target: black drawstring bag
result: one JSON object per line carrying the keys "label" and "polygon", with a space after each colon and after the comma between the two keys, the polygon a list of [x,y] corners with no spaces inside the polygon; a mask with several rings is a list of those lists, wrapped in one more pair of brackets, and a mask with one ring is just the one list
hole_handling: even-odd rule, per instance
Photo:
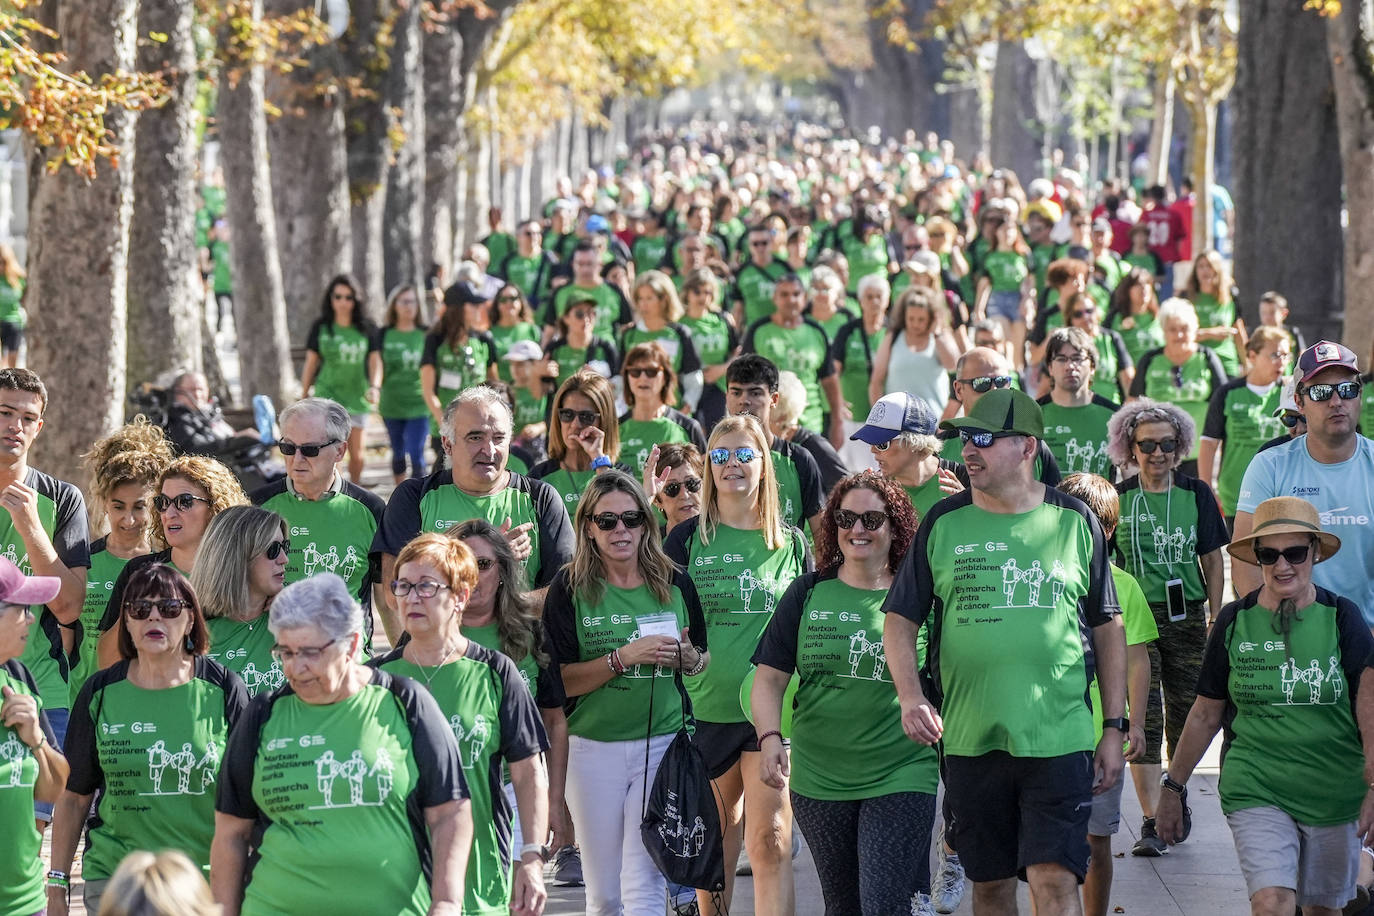
{"label": "black drawstring bag", "polygon": [[[682,725],[665,752],[650,791],[647,786],[640,831],[642,841],[649,855],[663,875],[672,883],[713,892],[724,892],[724,860],[722,832],[712,786],[700,751],[694,744],[686,726],[693,713],[679,666],[674,672],[675,683],[682,700]],[[651,685],[649,722],[652,729],[653,690]],[[646,774],[649,766],[649,738],[646,734]]]}

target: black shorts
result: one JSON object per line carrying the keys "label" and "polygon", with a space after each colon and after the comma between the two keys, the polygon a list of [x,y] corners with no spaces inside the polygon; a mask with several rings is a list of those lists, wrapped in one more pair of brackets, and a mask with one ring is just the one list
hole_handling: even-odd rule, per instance
{"label": "black shorts", "polygon": [[10,322],[0,322],[0,348],[5,353],[19,351],[24,338],[23,326]]}
{"label": "black shorts", "polygon": [[1050,758],[1024,758],[997,751],[975,757],[946,756],[946,791],[954,813],[954,844],[969,879],[976,882],[998,881],[1016,876],[1026,881],[1026,869],[1033,865],[1056,863],[1071,871],[1081,884],[1088,865],[1087,829],[1092,807],[1092,756],[1086,751]]}
{"label": "black shorts", "polygon": [[725,774],[740,758],[743,752],[758,752],[757,733],[750,722],[726,723],[716,723],[697,720],[694,742],[702,754],[708,775],[713,780]]}

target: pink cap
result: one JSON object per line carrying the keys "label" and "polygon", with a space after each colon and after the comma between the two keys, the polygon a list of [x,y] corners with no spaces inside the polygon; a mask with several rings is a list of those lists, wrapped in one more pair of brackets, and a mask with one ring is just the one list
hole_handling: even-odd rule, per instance
{"label": "pink cap", "polygon": [[0,557],[0,602],[21,605],[45,605],[56,597],[60,588],[60,580],[56,577],[37,577],[27,576],[8,558]]}

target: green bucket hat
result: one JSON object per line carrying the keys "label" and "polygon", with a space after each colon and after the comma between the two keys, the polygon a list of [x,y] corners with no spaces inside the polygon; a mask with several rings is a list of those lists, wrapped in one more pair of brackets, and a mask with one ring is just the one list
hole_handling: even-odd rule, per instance
{"label": "green bucket hat", "polygon": [[953,431],[968,429],[992,432],[1011,432],[1037,438],[1043,438],[1044,426],[1041,408],[1030,396],[1019,390],[1004,388],[991,391],[982,396],[967,416],[948,419],[940,423],[940,430]]}

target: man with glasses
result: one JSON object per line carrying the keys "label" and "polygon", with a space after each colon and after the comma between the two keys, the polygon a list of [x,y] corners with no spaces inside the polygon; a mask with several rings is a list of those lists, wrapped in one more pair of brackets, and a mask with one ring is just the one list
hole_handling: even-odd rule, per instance
{"label": "man with glasses", "polygon": [[[884,652],[901,703],[903,728],[910,739],[927,746],[943,740],[946,790],[954,820],[946,827],[973,887],[974,914],[1014,912],[1017,874],[1024,875],[1040,916],[1081,912],[1077,888],[1088,866],[1087,832],[1092,795],[1109,791],[1121,777],[1125,695],[1126,646],[1103,531],[1093,513],[1080,501],[1037,482],[1034,467],[1043,426],[1040,408],[1023,392],[999,388],[980,399],[967,416],[940,424],[959,433],[972,487],[938,503],[925,515],[885,602]],[[1095,742],[1093,712],[1083,688],[1096,670],[1104,714],[1102,739]],[[918,674],[916,644],[922,626],[929,632],[924,665]]]}
{"label": "man with glasses", "polygon": [[[337,468],[345,453],[350,420],[345,407],[331,400],[314,397],[303,399],[282,410],[279,420],[282,435],[279,444],[287,469],[287,476],[250,493],[252,503],[279,514],[285,520],[291,546],[285,576],[287,586],[312,574],[305,564],[306,557],[319,558],[312,573],[332,572],[342,577],[365,609],[372,607],[372,585],[379,584],[369,555],[386,504],[372,492],[344,478]],[[370,614],[365,616],[370,636]]]}
{"label": "man with glasses", "polygon": [[1081,327],[1058,328],[1049,335],[1046,344],[1046,360],[1051,386],[1050,393],[1039,399],[1045,426],[1044,439],[1064,473],[1085,472],[1112,479],[1116,476],[1107,453],[1107,423],[1118,408],[1117,404],[1093,392],[1092,387],[1098,356],[1092,338]]}
{"label": "man with glasses", "polygon": [[774,294],[775,286],[792,272],[790,266],[776,255],[776,248],[772,232],[766,225],[756,225],[747,232],[749,259],[737,272],[731,295],[736,326],[743,328],[769,317],[775,309]]}
{"label": "man with glasses", "polygon": [[[976,347],[961,355],[956,363],[955,377],[951,386],[951,399],[946,408],[945,417],[950,418],[961,409],[967,417],[986,394],[995,390],[1020,389],[1020,380],[1016,375],[1008,358],[1001,352],[990,348]],[[1038,450],[1035,467],[1037,479],[1049,487],[1056,487],[1062,476],[1056,460],[1047,443],[1037,436]],[[960,481],[967,487],[967,475],[962,466],[962,443],[957,435],[945,437],[941,457],[960,465],[959,471]]]}
{"label": "man with glasses", "polygon": [[[1366,621],[1374,626],[1374,443],[1357,432],[1362,389],[1356,354],[1344,345],[1324,340],[1301,352],[1295,370],[1295,404],[1306,420],[1308,434],[1255,455],[1242,478],[1236,506],[1234,537],[1240,540],[1251,533],[1255,508],[1266,499],[1279,496],[1298,496],[1318,507],[1323,527],[1339,536],[1345,548],[1338,554],[1313,568],[1313,582],[1333,593],[1350,597],[1363,611]],[[1257,566],[1232,558],[1232,576],[1237,595],[1246,595],[1262,584]]]}
{"label": "man with glasses", "polygon": [[546,344],[556,336],[559,317],[569,310],[573,301],[593,297],[598,304],[595,334],[608,342],[615,340],[619,328],[630,323],[633,319],[630,305],[623,292],[617,287],[604,281],[601,274],[600,252],[595,243],[585,239],[577,245],[571,256],[572,282],[559,287],[548,300],[544,313],[545,335],[543,340]]}
{"label": "man with glasses", "polygon": [[537,308],[550,293],[553,276],[557,268],[557,261],[553,254],[541,248],[542,228],[537,220],[528,220],[517,229],[516,246],[496,267],[495,275],[520,289],[533,308]]}

